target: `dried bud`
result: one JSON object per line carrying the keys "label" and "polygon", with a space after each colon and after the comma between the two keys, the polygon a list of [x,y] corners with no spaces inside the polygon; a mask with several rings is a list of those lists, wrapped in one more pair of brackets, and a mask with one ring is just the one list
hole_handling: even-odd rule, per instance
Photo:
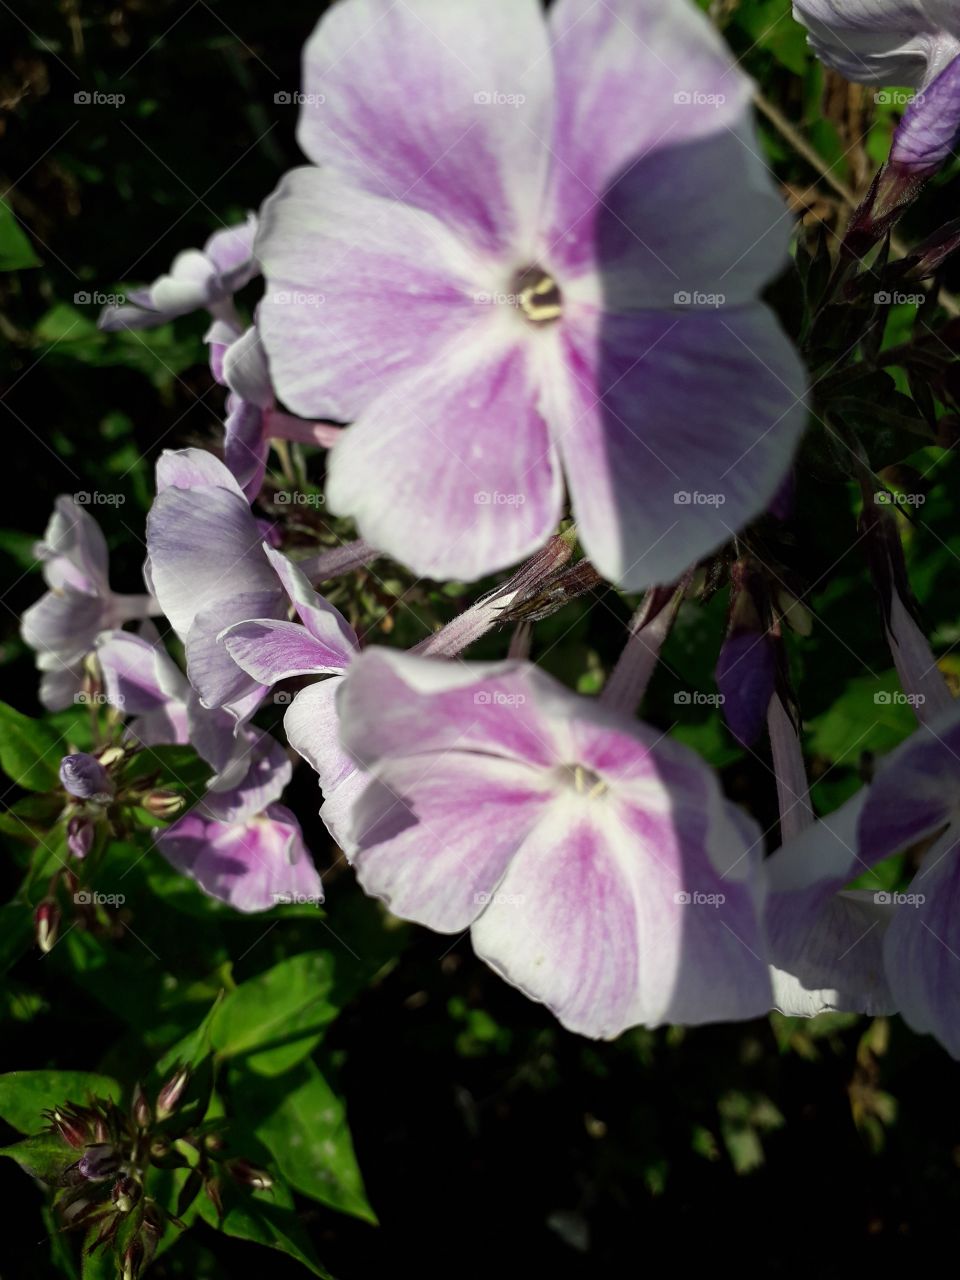
{"label": "dried bud", "polygon": [[245,1159],[240,1158],[232,1161],[226,1166],[230,1174],[238,1184],[256,1190],[267,1190],[273,1186],[273,1180],[267,1172],[255,1166]]}
{"label": "dried bud", "polygon": [[183,797],[171,791],[156,790],[150,793],[143,800],[143,808],[150,814],[155,817],[166,820],[176,816],[185,806],[185,801]]}
{"label": "dried bud", "polygon": [[157,1118],[162,1121],[175,1113],[182,1099],[190,1080],[190,1068],[182,1067],[167,1081],[158,1094],[156,1108]]}
{"label": "dried bud", "polygon": [[83,800],[106,804],[113,796],[115,787],[101,763],[93,756],[87,753],[79,753],[66,756],[61,760],[59,772],[62,785],[71,796]]}
{"label": "dried bud", "polygon": [[152,1123],[153,1118],[152,1110],[141,1085],[138,1081],[134,1088],[131,1103],[131,1117],[136,1127],[143,1130],[148,1129]]}
{"label": "dried bud", "polygon": [[56,903],[53,899],[48,898],[43,900],[35,910],[34,919],[36,937],[37,943],[43,953],[48,953],[56,943],[61,917],[61,913]]}

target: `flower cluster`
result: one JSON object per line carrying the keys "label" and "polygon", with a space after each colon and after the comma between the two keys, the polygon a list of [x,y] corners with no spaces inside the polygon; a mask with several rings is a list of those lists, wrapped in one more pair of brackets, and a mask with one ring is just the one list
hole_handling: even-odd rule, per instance
{"label": "flower cluster", "polygon": [[[101,323],[139,328],[205,308],[212,375],[227,391],[222,443],[162,453],[146,530],[145,595],[121,598],[109,589],[105,544],[91,517],[62,498],[39,551],[50,592],[23,617],[51,708],[94,689],[119,719],[123,743],[149,749],[190,744],[211,771],[197,801],[156,833],[156,849],[210,894],[245,912],[322,895],[319,874],[284,795],[292,758],[261,721],[280,697],[286,743],[318,775],[323,820],[365,889],[401,917],[448,935],[469,931],[478,957],[576,1033],[612,1038],[628,1027],[750,1018],[770,1010],[897,1009],[960,1056],[956,919],[957,716],[916,620],[892,516],[874,512],[869,529],[885,630],[907,693],[923,691],[924,727],[845,811],[813,821],[782,634],[810,627],[804,609],[740,540],[755,520],[788,514],[794,450],[807,418],[805,365],[760,293],[787,264],[789,225],[752,131],[751,86],[704,15],[685,2],[556,0],[545,17],[537,0],[339,0],[306,45],[299,139],[309,164],[286,175],[255,217],[177,259],[169,273]],[[888,231],[905,182],[940,168],[960,121],[956,22],[921,16],[909,40],[890,0],[843,6],[809,0],[796,6],[823,58],[874,83],[909,71],[930,101],[907,112],[889,164],[854,221],[858,252]],[[698,755],[634,716],[678,608],[702,586],[702,565],[731,588],[729,629],[716,670],[729,727],[747,748],[768,732],[780,797],[782,849],[765,864],[763,834]],[[527,659],[531,624],[599,580],[647,594],[602,696],[574,694]],[[471,583],[512,568],[515,573],[411,650],[376,642],[317,588],[345,604],[351,575],[384,557],[415,575]],[[72,754],[62,764],[75,859],[116,809],[125,784],[108,757]],[[921,907],[852,883],[884,857],[927,839]],[[323,521],[275,499],[274,451],[289,484],[314,463],[325,477]],[[118,1176],[115,1136],[89,1145],[76,1170],[84,1183]],[[515,626],[506,660],[479,664],[460,655],[486,632]],[[245,323],[237,295],[262,274],[263,292]],[[184,659],[178,666],[149,617],[164,617]]]}

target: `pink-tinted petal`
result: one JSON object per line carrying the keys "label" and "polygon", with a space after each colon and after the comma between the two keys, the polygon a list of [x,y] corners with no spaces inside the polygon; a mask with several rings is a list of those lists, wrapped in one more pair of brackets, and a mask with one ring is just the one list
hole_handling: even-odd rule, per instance
{"label": "pink-tinted petal", "polygon": [[97,645],[97,657],[103,677],[105,693],[111,705],[128,715],[142,715],[155,711],[173,701],[185,701],[188,693],[187,681],[162,647],[130,632],[114,631],[100,635]]}
{"label": "pink-tinted petal", "polygon": [[544,408],[563,462],[582,541],[592,561],[604,576],[632,589],[669,582],[763,511],[781,483],[807,416],[803,402],[806,377],[798,356],[765,306],[755,306],[707,313],[681,310],[599,320],[584,309],[554,334],[556,344],[546,365]]}
{"label": "pink-tinted petal", "polygon": [[322,901],[320,880],[303,840],[299,825],[293,814],[282,806],[273,804],[267,812],[244,823],[230,824],[204,818],[198,814],[189,814],[157,836],[157,847],[174,867],[192,877],[205,892],[244,913],[268,910],[291,897]]}
{"label": "pink-tinted petal", "polygon": [[351,841],[357,850],[352,859],[361,884],[367,892],[384,900],[395,914],[447,933],[465,929],[480,914],[524,839],[536,825],[550,796],[544,778],[536,771],[512,761],[461,754],[451,757],[429,756],[391,762],[384,782],[372,781],[353,807]]}
{"label": "pink-tinted petal", "polygon": [[272,378],[280,399],[301,416],[352,420],[405,373],[415,372],[454,344],[471,344],[495,323],[491,307],[476,304],[477,290],[496,290],[499,278],[467,251],[433,214],[359,192],[329,172],[304,167],[288,173],[264,208],[258,248],[268,284],[258,311],[258,325],[269,359]]}
{"label": "pink-tinted petal", "polygon": [[270,446],[266,433],[264,411],[257,405],[230,394],[227,401],[227,417],[225,422],[224,451],[225,462],[240,485],[248,501],[254,501],[262,488]]}
{"label": "pink-tinted petal", "polygon": [[242,490],[229,469],[209,451],[195,448],[179,450],[164,450],[156,464],[156,487],[158,495],[170,488],[185,490],[199,490],[207,488],[223,488],[242,496]]}
{"label": "pink-tinted petal", "polygon": [[238,290],[258,272],[253,250],[257,226],[256,216],[251,212],[244,223],[217,231],[208,240],[204,248],[204,253],[214,266],[222,279],[229,283],[231,290]]}
{"label": "pink-tinted petal", "polygon": [[355,518],[361,535],[419,574],[473,580],[514,563],[543,546],[561,516],[563,487],[554,447],[537,409],[538,381],[526,349],[519,345],[489,349],[480,356],[468,345],[406,379],[374,403],[329,454],[327,498],[331,511]]}
{"label": "pink-tinted petal", "polygon": [[243,732],[237,737],[231,757],[220,777],[213,782],[204,800],[204,812],[225,821],[243,821],[259,813],[280,798],[292,775],[292,766],[281,744],[267,733],[251,729]]}
{"label": "pink-tinted petal", "polygon": [[71,497],[62,494],[56,499],[54,509],[42,539],[35,547],[35,555],[44,565],[44,577],[51,588],[70,587],[93,594],[109,592],[108,573],[108,552],[104,535],[95,519]]}
{"label": "pink-tinted petal", "polygon": [[241,593],[216,603],[196,615],[184,640],[187,672],[190,681],[206,707],[226,707],[241,716],[241,706],[250,698],[254,710],[266,692],[266,687],[253,679],[237,664],[220,638],[232,611],[247,616],[268,615],[271,611],[280,612],[281,606],[274,592]]}
{"label": "pink-tinted petal", "polygon": [[297,132],[301,147],[314,163],[348,176],[358,188],[428,209],[480,248],[496,252],[529,250],[529,236],[540,205],[552,111],[552,65],[545,26],[537,0],[403,0],[351,0],[326,12],[304,53],[304,88],[308,96]]}
{"label": "pink-tinted petal", "polygon": [[370,782],[370,776],[359,770],[355,770],[347,775],[332,790],[324,791],[324,801],[320,809],[319,814],[333,840],[350,858],[356,850],[352,837],[353,811],[360,797]]}
{"label": "pink-tinted petal", "polygon": [[851,80],[867,84],[920,85],[928,83],[950,61],[960,53],[960,18],[953,0],[794,0],[794,16],[810,30],[809,42],[819,58]]}
{"label": "pink-tinted petal", "polygon": [[226,351],[224,357],[224,376],[227,384],[233,392],[245,401],[267,408],[273,403],[273,391],[265,352],[256,326],[250,326]]}
{"label": "pink-tinted petal", "polygon": [[308,632],[329,651],[331,669],[345,668],[355,655],[358,647],[356,633],[340,612],[315,591],[299,565],[271,547],[265,547],[265,554],[275,570],[291,603]]}
{"label": "pink-tinted petal", "polygon": [[284,728],[288,742],[310,765],[318,775],[324,795],[328,796],[356,771],[355,760],[341,745],[339,718],[335,699],[342,679],[335,676],[311,685],[297,694],[284,716]]}

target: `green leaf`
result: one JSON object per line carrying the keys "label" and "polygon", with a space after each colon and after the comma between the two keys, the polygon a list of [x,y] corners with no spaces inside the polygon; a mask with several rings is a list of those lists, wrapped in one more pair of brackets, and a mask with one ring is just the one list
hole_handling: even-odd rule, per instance
{"label": "green leaf", "polygon": [[59,787],[58,769],[62,753],[62,741],[58,733],[43,721],[31,719],[4,703],[0,703],[0,765],[8,776],[20,786],[33,791],[49,791]]}
{"label": "green leaf", "polygon": [[211,1036],[214,1047],[225,1056],[249,1055],[248,1064],[251,1069],[267,1075],[275,1075],[287,1071],[311,1052],[339,1011],[340,1004],[332,998],[335,986],[335,970],[330,952],[316,951],[293,956],[243,984],[227,996],[213,1021]]}
{"label": "green leaf", "polygon": [[40,1133],[0,1149],[0,1156],[6,1156],[16,1161],[25,1172],[49,1184],[55,1184],[64,1170],[77,1160],[77,1152],[66,1144],[56,1134]]}
{"label": "green leaf", "polygon": [[255,1125],[255,1134],[269,1149],[282,1176],[293,1188],[333,1208],[375,1224],[377,1220],[366,1196],[347,1121],[344,1103],[315,1064],[308,1060],[284,1079],[284,1089],[278,1101],[276,1088],[269,1082],[248,1074],[238,1083],[235,1094],[240,1115],[263,1116]]}
{"label": "green leaf", "polygon": [[224,1216],[220,1222],[214,1207],[205,1195],[197,1198],[198,1213],[209,1225],[229,1236],[254,1242],[280,1251],[299,1261],[314,1275],[326,1280],[333,1279],[316,1258],[310,1241],[294,1213],[292,1196],[281,1183],[276,1183],[269,1191],[243,1192],[224,1178],[222,1189]]}
{"label": "green leaf", "polygon": [[7,203],[0,199],[0,271],[12,271],[36,267],[42,264],[36,255],[30,242]]}
{"label": "green leaf", "polygon": [[84,1103],[91,1097],[108,1098],[119,1103],[122,1093],[120,1085],[111,1077],[79,1071],[35,1070],[31,1071],[15,1071],[0,1076],[0,1116],[21,1133],[34,1134],[46,1124],[43,1111],[69,1102]]}

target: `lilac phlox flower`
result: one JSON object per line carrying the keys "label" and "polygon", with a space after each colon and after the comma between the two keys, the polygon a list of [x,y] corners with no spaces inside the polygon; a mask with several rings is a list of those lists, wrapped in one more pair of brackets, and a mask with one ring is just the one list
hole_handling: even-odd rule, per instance
{"label": "lilac phlox flower", "polygon": [[760,932],[759,865],[761,843],[755,823],[723,798],[713,774],[693,753],[650,728],[570,692],[529,663],[467,664],[429,659],[373,647],[354,660],[337,694],[343,744],[373,778],[353,806],[354,867],[365,890],[385,901],[394,913],[450,935],[470,929],[475,952],[511,983],[550,1008],[566,1027],[593,1037],[613,1037],[630,1026],[706,1022],[759,1015],[771,1006],[771,990]]}
{"label": "lilac phlox flower", "polygon": [[264,207],[256,247],[267,281],[257,317],[278,398],[298,415],[351,423],[328,457],[327,507],[355,519],[362,536],[420,574],[471,581],[519,561],[546,543],[570,500],[585,552],[603,575],[633,589],[670,581],[766,507],[781,482],[805,419],[802,363],[758,293],[785,264],[790,227],[757,145],[751,117],[752,87],[709,22],[692,4],[644,0],[558,0],[545,16],[539,0],[344,0],[328,9],[306,47],[299,141],[312,165],[290,172]]}
{"label": "lilac phlox flower", "polygon": [[102,531],[87,510],[68,495],[59,496],[42,540],[35,545],[34,555],[42,564],[48,592],[24,612],[20,630],[25,643],[37,652],[36,665],[41,672],[40,701],[50,710],[61,710],[75,701],[84,687],[84,661],[93,650],[97,636],[102,630],[120,627],[124,622],[161,612],[155,600],[147,595],[118,595],[110,589],[108,574],[108,550]]}
{"label": "lilac phlox flower", "polygon": [[193,877],[205,891],[242,911],[266,910],[292,897],[322,902],[320,881],[294,815],[277,803],[291,777],[291,766],[281,745],[267,733],[237,722],[223,709],[206,709],[161,646],[125,631],[101,636],[98,654],[108,699],[133,718],[128,730],[143,746],[190,742],[216,772],[202,801],[180,819],[156,835],[156,846],[177,869]]}
{"label": "lilac phlox flower", "polygon": [[81,752],[68,755],[62,758],[59,768],[59,776],[64,789],[74,798],[86,801],[108,802],[114,793],[115,787],[106,770],[97,758],[90,754]]}
{"label": "lilac phlox flower", "polygon": [[[240,321],[233,303],[233,296],[260,272],[253,248],[257,225],[256,216],[249,214],[245,223],[218,231],[209,238],[203,250],[187,250],[177,255],[168,274],[161,276],[148,287],[130,294],[126,304],[104,307],[98,325],[105,331],[151,328],[204,308],[212,314],[215,322],[239,329]],[[222,341],[223,331],[217,330],[219,337],[211,340]]]}
{"label": "lilac phlox flower", "polygon": [[[820,1007],[864,1010],[874,1014],[898,1010],[915,1031],[933,1033],[954,1057],[960,1057],[960,705],[925,725],[884,761],[870,786],[829,817],[810,826],[773,856],[766,866],[769,889],[767,926],[773,963],[795,975],[804,989],[833,989],[833,996]],[[853,879],[870,880],[868,873],[884,859],[925,843],[926,849],[904,893],[891,891],[876,877],[875,887],[848,889]],[[787,1012],[818,1012],[810,1007]]]}

